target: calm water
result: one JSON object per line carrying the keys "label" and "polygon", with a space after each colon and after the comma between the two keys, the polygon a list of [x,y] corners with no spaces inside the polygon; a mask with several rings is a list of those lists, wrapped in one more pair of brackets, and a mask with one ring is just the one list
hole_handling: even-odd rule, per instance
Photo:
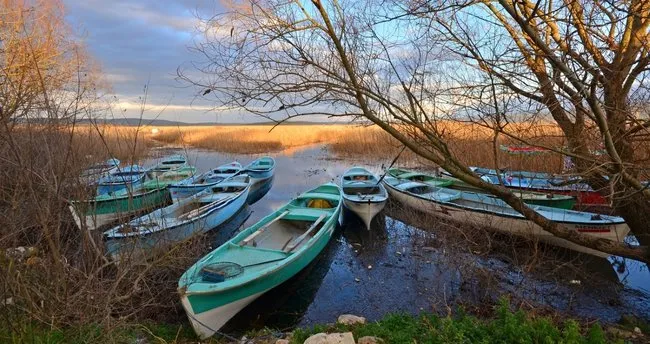
{"label": "calm water", "polygon": [[[650,320],[650,275],[646,265],[627,260],[623,269],[620,263],[597,258],[580,256],[582,262],[579,268],[549,267],[542,272],[531,273],[505,256],[485,258],[465,253],[451,254],[432,234],[413,227],[394,217],[390,209],[374,221],[372,231],[366,231],[362,223],[353,216],[346,216],[346,224],[336,232],[331,242],[318,259],[291,280],[267,293],[241,312],[226,325],[223,331],[235,333],[258,327],[287,328],[335,322],[339,314],[351,313],[375,320],[390,312],[407,312],[413,314],[428,310],[446,315],[448,307],[459,305],[479,305],[486,300],[492,302],[503,294],[511,295],[514,300],[525,300],[581,317],[614,322],[626,313]],[[229,239],[240,226],[248,226],[280,207],[296,195],[325,182],[337,182],[344,171],[353,165],[363,165],[376,172],[391,160],[369,164],[328,159],[327,152],[319,148],[309,148],[298,152],[274,154],[276,161],[275,179],[272,188],[261,200],[245,209],[225,228],[220,228],[214,235],[214,245],[218,245]],[[245,165],[259,155],[236,155],[192,149],[183,151],[200,172],[236,159]],[[160,155],[169,154],[169,150],[161,150]]]}

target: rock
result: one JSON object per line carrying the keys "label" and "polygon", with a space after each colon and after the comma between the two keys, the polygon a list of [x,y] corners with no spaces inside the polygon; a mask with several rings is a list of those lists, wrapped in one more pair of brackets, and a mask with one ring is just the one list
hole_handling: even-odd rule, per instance
{"label": "rock", "polygon": [[364,324],[366,323],[366,319],[367,318],[349,314],[343,314],[338,317],[337,322],[338,323],[346,325]]}
{"label": "rock", "polygon": [[351,332],[346,332],[344,333],[330,333],[332,334],[319,333],[311,336],[306,340],[305,340],[304,344],[355,344],[354,338]]}
{"label": "rock", "polygon": [[380,338],[372,336],[365,336],[358,339],[357,344],[377,344],[384,343],[384,340]]}
{"label": "rock", "polygon": [[634,327],[633,332],[634,330],[634,333],[641,335],[643,334],[640,328],[638,327]]}
{"label": "rock", "polygon": [[277,340],[276,340],[275,344],[288,344],[290,343],[289,340],[285,339],[279,339]]}

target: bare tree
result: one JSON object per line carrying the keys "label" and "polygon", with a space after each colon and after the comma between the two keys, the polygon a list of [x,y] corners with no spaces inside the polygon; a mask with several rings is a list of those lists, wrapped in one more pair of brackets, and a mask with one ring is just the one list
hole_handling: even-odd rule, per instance
{"label": "bare tree", "polygon": [[[444,120],[451,118],[469,118],[471,109],[493,106],[497,114],[484,124],[504,136],[513,134],[503,129],[513,110],[506,111],[502,106],[519,111],[541,111],[532,102],[513,97],[508,85],[529,84],[534,75],[528,70],[516,69],[524,79],[512,79],[483,71],[487,69],[471,52],[472,46],[464,47],[461,39],[450,39],[461,21],[453,17],[442,20],[441,10],[456,14],[465,9],[471,14],[475,6],[491,6],[491,2],[468,2],[465,7],[455,3],[437,2],[433,3],[376,1],[264,1],[248,0],[233,4],[229,12],[203,19],[204,38],[194,49],[204,57],[204,61],[194,63],[190,69],[179,69],[179,76],[197,86],[204,96],[214,97],[222,108],[240,108],[278,121],[305,115],[354,116],[376,124],[417,154],[442,167],[460,179],[502,198],[515,209],[553,235],[590,248],[650,262],[648,246],[632,247],[572,231],[543,217],[528,207],[507,189],[486,183],[468,169],[450,147],[450,132]],[[627,165],[630,160],[620,160],[622,147],[618,141],[612,144],[612,127],[605,122],[603,134],[614,163],[595,165],[586,145],[573,142],[565,153],[590,162],[587,176],[590,181],[600,179],[600,185],[610,180],[623,185],[627,201],[646,200],[647,192],[635,177],[639,174]],[[482,43],[479,48],[493,51],[496,60],[499,46],[511,42],[495,35],[491,44]],[[637,235],[644,235],[644,225],[632,214],[624,214]],[[472,86],[488,86],[477,97],[476,87],[467,90],[468,80]],[[473,13],[478,22],[485,22],[481,13]],[[644,123],[637,123],[633,132],[641,131]],[[513,104],[504,104],[506,98],[516,100]],[[488,20],[486,25],[504,25]],[[558,86],[566,77],[557,77]],[[480,35],[481,29],[477,27],[472,30]],[[600,97],[601,91],[589,91]],[[540,56],[550,58],[547,51]],[[473,25],[465,23],[465,29]]]}

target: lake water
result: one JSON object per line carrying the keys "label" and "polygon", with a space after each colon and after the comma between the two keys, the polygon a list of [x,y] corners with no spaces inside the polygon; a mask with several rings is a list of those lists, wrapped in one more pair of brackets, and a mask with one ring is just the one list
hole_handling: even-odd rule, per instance
{"label": "lake water", "polygon": [[[479,256],[464,252],[453,252],[436,239],[436,231],[424,231],[409,225],[410,218],[399,220],[396,211],[389,209],[375,220],[371,231],[367,231],[359,220],[350,215],[344,226],[338,230],[320,257],[291,280],[265,294],[233,318],[222,331],[238,334],[252,328],[268,327],[281,329],[335,322],[339,314],[349,313],[375,320],[390,312],[405,312],[413,314],[426,311],[444,314],[460,305],[479,308],[487,302],[492,303],[502,295],[509,295],[515,304],[522,299],[534,306],[562,311],[570,315],[614,323],[627,313],[650,321],[650,275],[646,265],[627,260],[624,267],[601,258],[580,256],[580,267],[574,268],[574,260],[561,264],[554,263],[531,272],[524,266],[518,265],[507,255]],[[214,246],[228,240],[240,226],[249,226],[303,192],[325,182],[338,182],[341,174],[352,165],[362,165],[379,174],[382,164],[389,165],[392,157],[380,162],[347,161],[330,159],[327,152],[319,146],[271,155],[277,160],[273,186],[263,198],[238,214],[228,227],[220,229],[214,236]],[[200,172],[237,159],[244,165],[262,155],[236,155],[202,150],[191,149],[183,151]],[[169,149],[160,150],[160,155],[169,154]]]}

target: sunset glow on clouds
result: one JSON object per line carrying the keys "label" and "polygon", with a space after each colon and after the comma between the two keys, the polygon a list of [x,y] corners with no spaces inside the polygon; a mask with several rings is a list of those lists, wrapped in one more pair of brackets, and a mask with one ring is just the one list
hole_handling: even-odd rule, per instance
{"label": "sunset glow on clouds", "polygon": [[144,94],[144,85],[148,84],[147,106],[144,117],[191,122],[228,122],[259,121],[259,118],[237,115],[237,111],[227,111],[217,114],[213,111],[215,105],[196,98],[196,90],[176,80],[176,71],[179,66],[186,65],[197,58],[187,48],[197,38],[196,29],[200,24],[197,15],[205,16],[221,12],[219,1],[209,0],[168,0],[164,1],[148,0],[118,0],[114,1],[94,0],[65,0],[68,22],[83,40],[91,54],[99,63],[111,88],[112,93],[117,97],[120,115],[126,117],[138,117],[140,112],[140,99]]}

